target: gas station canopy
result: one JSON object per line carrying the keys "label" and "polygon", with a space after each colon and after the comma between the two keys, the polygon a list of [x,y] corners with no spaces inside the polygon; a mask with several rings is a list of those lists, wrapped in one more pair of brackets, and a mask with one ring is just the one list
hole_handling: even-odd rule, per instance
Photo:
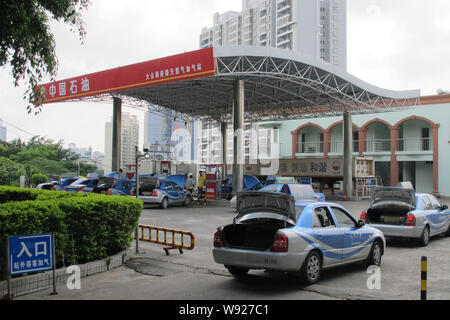
{"label": "gas station canopy", "polygon": [[373,86],[325,62],[289,50],[254,46],[223,46],[204,49],[76,77],[43,85],[46,97],[42,104],[67,101],[94,101],[111,102],[113,97],[120,98],[125,104],[143,107],[162,113],[166,110],[175,111],[178,119],[208,118],[224,122],[231,121],[233,101],[233,84],[236,79],[244,80],[244,111],[246,121],[268,121],[342,115],[344,111],[351,114],[372,113],[391,111],[418,104],[420,94],[420,90],[404,91],[392,91]]}
{"label": "gas station canopy", "polygon": [[333,66],[289,50],[254,46],[233,46],[231,47],[213,47],[99,72],[42,85],[38,90],[39,96],[43,96],[41,103],[49,103],[67,101],[94,101],[113,102],[112,170],[118,170],[120,165],[121,113],[122,103],[137,107],[143,107],[153,112],[169,114],[175,118],[189,121],[198,118],[208,118],[223,123],[232,121],[235,134],[233,149],[234,158],[233,169],[233,191],[240,191],[243,187],[243,139],[242,132],[244,121],[256,122],[326,116],[344,115],[344,194],[352,195],[352,123],[351,114],[384,112],[391,111],[418,104],[421,91],[390,91],[372,86]]}

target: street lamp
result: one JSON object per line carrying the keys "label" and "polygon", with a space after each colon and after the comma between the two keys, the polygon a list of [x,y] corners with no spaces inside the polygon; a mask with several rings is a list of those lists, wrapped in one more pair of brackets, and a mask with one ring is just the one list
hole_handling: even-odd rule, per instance
{"label": "street lamp", "polygon": [[[143,150],[144,154],[139,152],[139,147],[135,145],[135,168],[136,186],[136,190],[135,195],[136,193],[136,198],[139,199],[139,169],[138,171],[139,165],[139,160],[144,159],[149,159],[150,157],[149,150],[145,148]],[[135,231],[136,247],[136,253],[139,253],[139,222],[138,225]]]}

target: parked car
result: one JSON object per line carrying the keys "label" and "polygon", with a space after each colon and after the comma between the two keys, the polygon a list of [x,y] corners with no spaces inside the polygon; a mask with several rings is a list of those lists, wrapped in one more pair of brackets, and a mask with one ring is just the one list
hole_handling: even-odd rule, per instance
{"label": "parked car", "polygon": [[53,187],[60,183],[59,181],[50,181],[52,182],[42,183],[37,185],[36,187],[37,189],[52,190]]}
{"label": "parked car", "polygon": [[271,176],[268,176],[265,181],[264,184],[264,186],[268,186],[274,184],[294,184],[296,183],[296,179],[293,177],[272,176]]}
{"label": "parked car", "polygon": [[[325,197],[323,194],[315,193],[311,185],[295,184],[275,184],[266,186],[258,191],[265,192],[275,192],[288,194],[292,194],[297,201],[304,200],[313,200],[323,202],[325,202]],[[230,206],[234,209],[236,209],[236,195],[230,200]]]}
{"label": "parked car", "polygon": [[320,277],[322,270],[351,263],[362,263],[366,265],[380,265],[385,248],[385,240],[383,234],[380,230],[366,226],[363,220],[357,221],[345,208],[340,205],[332,203],[318,202],[314,200],[296,201],[293,195],[284,193],[259,191],[238,193],[237,202],[237,212],[232,224],[219,227],[214,235],[213,257],[215,262],[224,265],[233,276],[240,277],[245,276],[250,269],[262,269],[296,273],[300,273],[308,284],[316,283]]}
{"label": "parked car", "polygon": [[[146,204],[158,204],[161,208],[166,209],[169,205],[178,204],[188,205],[192,203],[192,198],[191,193],[184,189],[186,181],[186,176],[182,175],[173,175],[166,178],[167,179],[160,180],[160,178],[154,177],[140,178],[139,185],[139,198]],[[136,187],[134,187],[130,195],[136,195]]]}
{"label": "parked car", "polygon": [[[253,176],[249,175],[244,175],[243,180],[243,189],[244,191],[253,190],[258,190],[262,188],[263,186],[259,179]],[[222,198],[229,199],[227,200],[232,199],[232,175],[227,175],[226,179],[222,181],[221,188],[221,192]]]}
{"label": "parked car", "polygon": [[116,180],[116,179],[112,177],[108,177],[104,176],[106,177],[99,178],[99,182],[98,182],[97,186],[94,187],[92,191],[94,193],[104,194],[108,194],[108,190],[113,187],[114,183]]}
{"label": "parked car", "polygon": [[73,177],[71,178],[66,178],[62,179],[60,183],[59,184],[55,184],[51,189],[51,190],[58,191],[64,191],[65,187],[80,179],[80,177]]}
{"label": "parked car", "polygon": [[92,192],[95,187],[98,183],[99,179],[95,179],[81,178],[69,185],[64,188],[64,191],[71,192]]}
{"label": "parked car", "polygon": [[424,193],[416,193],[412,188],[390,187],[382,187],[374,190],[372,196],[369,208],[361,213],[360,218],[364,220],[369,225],[382,231],[387,238],[409,238],[417,240],[420,245],[427,246],[431,236],[442,234],[450,237],[450,212],[447,205],[442,205],[433,195]]}
{"label": "parked car", "polygon": [[125,179],[116,179],[113,185],[108,189],[107,194],[110,195],[114,195],[129,196],[131,195],[131,191],[135,188],[136,184],[136,181]]}

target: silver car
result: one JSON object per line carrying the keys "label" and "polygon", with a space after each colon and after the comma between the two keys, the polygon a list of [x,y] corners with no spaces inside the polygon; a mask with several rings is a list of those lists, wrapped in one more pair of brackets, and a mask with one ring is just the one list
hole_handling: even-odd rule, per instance
{"label": "silver car", "polygon": [[364,221],[358,221],[343,207],[337,204],[316,201],[313,193],[308,200],[295,201],[294,196],[282,193],[252,191],[237,193],[237,213],[232,224],[219,227],[214,235],[213,257],[215,262],[224,265],[232,275],[239,277],[246,275],[250,269],[262,269],[296,273],[300,273],[309,285],[318,281],[322,270],[351,263],[363,263],[367,265],[380,265],[385,248],[385,240],[382,232],[374,228],[365,226]]}
{"label": "silver car", "polygon": [[[175,176],[170,176],[166,179],[162,181],[155,177],[140,179],[139,194],[139,198],[146,204],[158,204],[161,208],[166,209],[170,205],[177,204],[190,205],[192,202],[192,197],[189,191],[183,189],[180,184],[184,185],[183,181],[177,183],[181,175],[173,175]],[[135,196],[135,188],[131,194]]]}
{"label": "silver car", "polygon": [[447,205],[442,205],[433,195],[424,193],[417,193],[412,189],[408,188],[390,187],[382,187],[374,190],[371,201],[370,207],[362,213],[360,218],[365,220],[367,224],[382,231],[387,238],[409,238],[416,239],[420,245],[424,246],[428,245],[431,236],[442,234],[450,237],[450,213]]}

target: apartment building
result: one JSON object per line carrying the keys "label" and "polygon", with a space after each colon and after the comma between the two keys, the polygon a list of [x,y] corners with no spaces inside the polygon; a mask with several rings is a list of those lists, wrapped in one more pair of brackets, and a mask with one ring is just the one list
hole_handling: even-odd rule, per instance
{"label": "apartment building", "polygon": [[[136,155],[135,150],[135,146],[139,146],[139,123],[136,115],[133,115],[129,113],[123,113],[122,117],[121,150],[120,163],[119,167],[125,170],[125,166],[134,164]],[[111,172],[112,160],[112,121],[105,124],[105,152],[103,168],[105,173]]]}
{"label": "apartment building", "polygon": [[[243,152],[244,156],[244,160],[248,163],[255,163],[260,159],[270,159],[277,156],[273,147],[274,137],[277,137],[277,129],[273,130],[273,126],[261,126],[256,123],[245,123],[243,132],[244,148]],[[196,141],[198,146],[197,162],[204,164],[223,164],[222,139],[222,133],[221,124],[216,121],[197,121],[197,130],[199,134]],[[233,150],[234,132],[233,128],[231,124],[227,124],[226,133],[226,160],[229,165],[234,162]]]}
{"label": "apartment building", "polygon": [[243,45],[248,46],[267,46],[297,51],[304,55],[323,60],[336,66],[346,71],[347,64],[346,0],[242,0],[242,12],[229,11],[222,14],[216,13],[213,19],[213,27],[203,27],[200,36],[200,47]]}

